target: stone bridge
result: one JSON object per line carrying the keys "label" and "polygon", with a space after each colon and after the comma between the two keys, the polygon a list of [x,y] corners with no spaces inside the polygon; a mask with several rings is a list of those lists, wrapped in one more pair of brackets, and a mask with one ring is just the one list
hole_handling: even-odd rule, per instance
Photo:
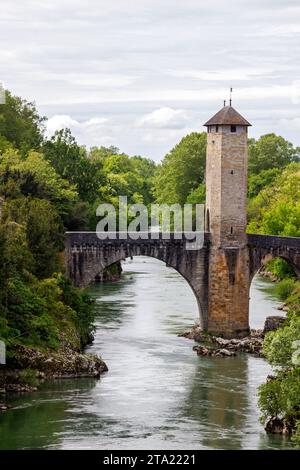
{"label": "stone bridge", "polygon": [[247,235],[247,179],[248,157],[248,128],[251,124],[232,107],[230,102],[230,106],[225,106],[206,122],[207,132],[206,173],[205,235],[202,231],[204,242],[202,247],[194,250],[186,249],[186,240],[184,236],[177,238],[178,233],[171,234],[170,239],[160,232],[155,239],[151,233],[144,239],[121,238],[100,240],[94,232],[66,233],[66,272],[76,285],[82,286],[86,285],[102,273],[104,268],[115,262],[136,255],[143,255],[157,258],[178,271],[188,282],[197,298],[202,328],[212,333],[229,337],[242,337],[249,334],[249,290],[253,276],[265,262],[274,257],[281,257],[289,262],[299,277],[300,273],[300,238],[270,236],[266,235]]}
{"label": "stone bridge", "polygon": [[[210,233],[204,233],[204,242],[202,248],[194,250],[186,250],[186,239],[183,234],[180,240],[173,234],[156,233],[157,239],[150,238],[133,240],[129,237],[112,239],[98,239],[96,232],[66,232],[66,268],[67,274],[77,286],[86,286],[102,274],[104,269],[114,263],[124,260],[129,257],[142,255],[152,257],[162,261],[182,275],[194,292],[198,304],[201,324],[204,329],[230,336],[243,336],[249,326],[248,311],[246,307],[247,318],[243,320],[248,326],[241,331],[236,322],[225,318],[226,325],[216,326],[215,322],[210,322],[209,305],[210,297],[216,294],[220,297],[226,296],[226,290],[240,289],[240,282],[246,283],[247,298],[243,301],[249,305],[249,291],[252,278],[264,263],[275,257],[283,258],[290,263],[296,273],[300,278],[300,238],[247,234],[242,259],[247,261],[243,264],[243,278],[241,282],[241,264],[239,260],[240,248],[228,247],[221,250],[225,255],[225,275],[222,269],[222,260],[220,261],[219,278],[215,271],[210,269],[210,264],[214,262],[213,250]],[[229,331],[226,324],[231,325]]]}

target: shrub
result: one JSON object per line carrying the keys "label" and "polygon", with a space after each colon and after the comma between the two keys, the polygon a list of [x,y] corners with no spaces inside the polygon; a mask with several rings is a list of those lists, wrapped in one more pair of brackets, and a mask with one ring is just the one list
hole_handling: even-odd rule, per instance
{"label": "shrub", "polygon": [[266,264],[266,267],[268,271],[275,275],[278,280],[282,280],[288,278],[296,278],[295,273],[290,264],[283,259],[279,258],[274,258]]}
{"label": "shrub", "polygon": [[22,384],[25,384],[31,386],[37,386],[38,384],[37,373],[35,370],[28,368],[29,369],[25,369],[19,372],[19,379]]}
{"label": "shrub", "polygon": [[292,293],[296,285],[296,281],[293,279],[289,278],[281,280],[276,286],[275,289],[276,294],[280,297],[281,300],[286,300]]}

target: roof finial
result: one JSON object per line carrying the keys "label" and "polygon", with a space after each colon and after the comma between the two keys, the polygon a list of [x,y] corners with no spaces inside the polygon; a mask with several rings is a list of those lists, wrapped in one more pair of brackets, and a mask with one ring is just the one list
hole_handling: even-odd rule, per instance
{"label": "roof finial", "polygon": [[226,100],[224,100],[224,108],[226,105]]}
{"label": "roof finial", "polygon": [[230,91],[230,100],[229,101],[231,107],[232,104],[232,93],[233,89],[231,86]]}

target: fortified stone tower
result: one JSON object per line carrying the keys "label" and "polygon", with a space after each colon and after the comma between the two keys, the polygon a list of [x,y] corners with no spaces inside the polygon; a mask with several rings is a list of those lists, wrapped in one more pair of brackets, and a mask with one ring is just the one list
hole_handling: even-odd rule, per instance
{"label": "fortified stone tower", "polygon": [[207,129],[206,186],[206,231],[211,232],[211,244],[209,262],[208,295],[208,331],[212,333],[221,334],[226,337],[242,337],[248,334],[249,330],[249,264],[246,233],[247,215],[247,129],[251,124],[247,121],[231,106],[225,106],[206,123]]}

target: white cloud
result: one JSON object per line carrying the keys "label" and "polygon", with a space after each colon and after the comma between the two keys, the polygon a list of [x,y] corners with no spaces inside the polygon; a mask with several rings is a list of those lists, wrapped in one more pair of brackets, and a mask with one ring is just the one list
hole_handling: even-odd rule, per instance
{"label": "white cloud", "polygon": [[231,68],[220,70],[200,70],[195,69],[179,70],[171,70],[169,74],[182,78],[190,78],[195,80],[212,81],[240,81],[258,79],[262,77],[268,76],[272,76],[274,72],[273,68],[262,67],[252,66],[254,67],[242,68]]}
{"label": "white cloud", "polygon": [[80,144],[90,146],[97,145],[109,145],[113,144],[113,126],[107,125],[109,119],[105,118],[97,117],[84,121],[80,122],[67,115],[55,115],[48,120],[46,126],[46,133],[48,137],[52,136],[56,131],[65,128],[69,128]]}
{"label": "white cloud", "polygon": [[179,109],[175,109],[168,107],[162,107],[150,113],[145,115],[139,120],[138,125],[142,127],[148,128],[169,129],[181,129],[185,127],[188,119],[187,113],[183,110]]}
{"label": "white cloud", "polygon": [[55,132],[56,131],[65,128],[73,128],[79,124],[78,122],[67,115],[55,115],[48,120],[46,124],[46,133],[48,137],[52,136]]}
{"label": "white cloud", "polygon": [[300,25],[298,24],[289,23],[287,24],[277,25],[267,28],[263,31],[257,32],[256,35],[261,37],[268,36],[282,37],[289,36],[293,36],[297,34],[300,34]]}
{"label": "white cloud", "polygon": [[166,143],[172,141],[176,142],[182,139],[183,135],[185,135],[193,131],[195,129],[188,128],[184,128],[184,133],[182,129],[160,129],[150,130],[143,135],[143,141],[147,143],[152,144],[153,142],[160,143]]}

